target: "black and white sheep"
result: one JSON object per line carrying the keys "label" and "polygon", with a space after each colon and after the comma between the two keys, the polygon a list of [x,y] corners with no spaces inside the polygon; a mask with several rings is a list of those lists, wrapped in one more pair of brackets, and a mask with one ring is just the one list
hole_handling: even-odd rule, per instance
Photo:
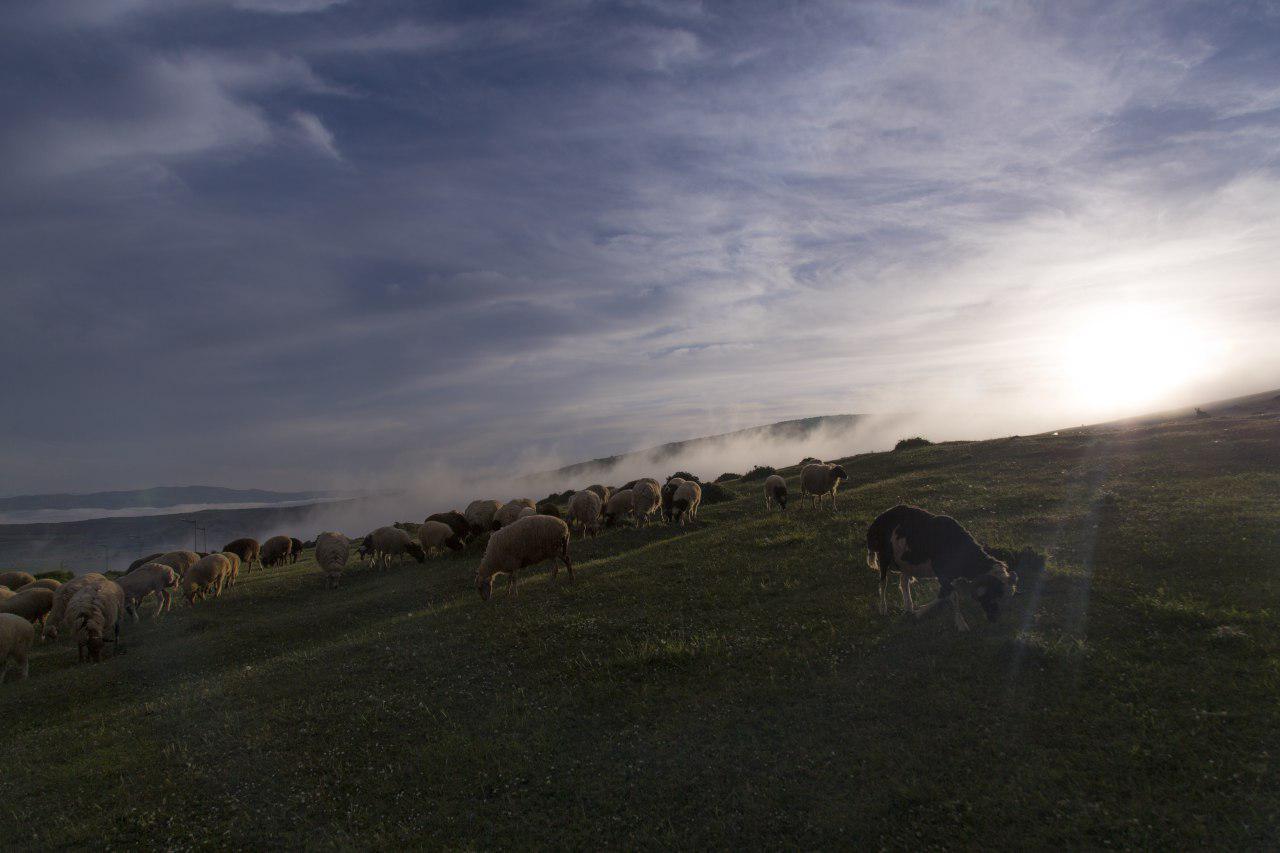
{"label": "black and white sheep", "polygon": [[[508,575],[508,594],[516,592],[516,574],[521,569],[550,560],[563,561],[572,582],[574,574],[569,554],[570,530],[562,519],[537,514],[521,518],[495,532],[490,538],[475,577],[478,592],[484,600],[490,599],[495,575],[504,573]],[[553,563],[552,579],[558,575],[559,564]]]}
{"label": "black and white sheep", "polygon": [[[961,613],[955,585],[960,580],[968,583],[973,597],[982,607],[989,621],[996,621],[999,615],[1000,602],[1016,593],[1017,575],[1009,571],[1007,565],[988,554],[960,523],[948,516],[936,515],[918,507],[898,505],[880,514],[869,527],[867,533],[867,562],[872,569],[880,572],[879,599],[880,613],[887,613],[886,588],[890,571],[899,571],[904,610],[920,618],[939,605],[949,603],[953,606],[956,628],[963,631],[968,628]],[[935,602],[920,608],[915,608],[911,595],[911,582],[919,577],[936,577],[939,582],[939,593]]]}
{"label": "black and white sheep", "polygon": [[676,490],[687,481],[681,477],[673,476],[662,486],[660,491],[661,505],[661,514],[663,520],[669,522],[673,520],[672,505]]}

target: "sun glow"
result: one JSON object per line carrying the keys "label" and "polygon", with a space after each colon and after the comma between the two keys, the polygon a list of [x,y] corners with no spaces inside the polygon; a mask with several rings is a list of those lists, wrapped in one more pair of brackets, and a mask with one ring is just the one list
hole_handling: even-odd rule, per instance
{"label": "sun glow", "polygon": [[1127,305],[1098,311],[1082,318],[1066,338],[1062,357],[1067,378],[1080,403],[1092,412],[1117,414],[1166,401],[1179,390],[1210,373],[1222,349],[1197,324],[1159,309]]}

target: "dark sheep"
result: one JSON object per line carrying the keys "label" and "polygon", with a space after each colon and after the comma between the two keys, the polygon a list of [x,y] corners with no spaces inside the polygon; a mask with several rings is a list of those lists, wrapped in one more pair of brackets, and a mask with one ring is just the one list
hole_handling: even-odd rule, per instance
{"label": "dark sheep", "polygon": [[290,554],[290,563],[296,563],[301,556],[302,551],[304,547],[302,540],[290,536],[291,547]]}
{"label": "dark sheep", "polygon": [[427,517],[425,521],[439,521],[449,526],[457,540],[459,544],[464,544],[471,534],[471,527],[463,514],[455,510],[433,514]]}
{"label": "dark sheep", "polygon": [[271,566],[284,565],[289,561],[293,545],[290,537],[279,535],[270,538],[263,543],[260,552],[261,565],[265,567]]}
{"label": "dark sheep", "polygon": [[123,574],[127,574],[135,570],[141,566],[151,562],[163,555],[163,552],[157,552],[136,560],[131,563]]}
{"label": "dark sheep", "polygon": [[226,544],[221,551],[234,554],[239,558],[246,573],[250,571],[255,561],[261,568],[260,554],[261,546],[257,539],[245,537],[234,540]]}

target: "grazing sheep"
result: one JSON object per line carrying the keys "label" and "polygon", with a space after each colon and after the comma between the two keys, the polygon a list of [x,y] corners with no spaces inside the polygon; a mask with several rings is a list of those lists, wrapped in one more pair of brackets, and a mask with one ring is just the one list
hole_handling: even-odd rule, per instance
{"label": "grazing sheep", "polygon": [[425,521],[434,521],[443,523],[449,526],[460,545],[464,545],[471,532],[470,526],[465,516],[455,510],[433,514],[427,517]]}
{"label": "grazing sheep", "polygon": [[637,482],[633,489],[633,501],[632,511],[637,523],[648,524],[652,515],[660,510],[661,504],[660,488],[656,480],[645,478]]}
{"label": "grazing sheep", "polygon": [[608,500],[612,493],[612,491],[609,487],[597,484],[587,487],[587,490],[596,494],[601,500],[603,506]]}
{"label": "grazing sheep", "polygon": [[290,557],[292,549],[292,541],[290,537],[279,535],[270,538],[262,544],[260,552],[260,560],[263,567],[282,565],[286,564]]}
{"label": "grazing sheep", "polygon": [[586,490],[574,494],[570,501],[568,508],[568,522],[571,530],[576,526],[581,528],[583,539],[588,535],[594,536],[598,534],[600,525],[600,519],[603,503],[598,495],[594,491]]}
{"label": "grazing sheep", "polygon": [[34,588],[28,587],[19,591],[11,597],[0,602],[0,613],[12,613],[23,617],[33,624],[38,622],[42,624],[53,606],[55,595],[54,591],[41,587]]}
{"label": "grazing sheep", "polygon": [[503,505],[495,500],[476,500],[469,503],[464,512],[464,516],[470,529],[471,535],[479,536],[494,529],[494,522],[497,514]]}
{"label": "grazing sheep", "polygon": [[419,563],[425,562],[426,556],[421,546],[413,540],[408,532],[393,526],[383,526],[370,533],[369,542],[369,550],[373,556],[373,565],[385,568],[390,566],[392,557],[400,558],[408,555]]}
{"label": "grazing sheep", "polygon": [[444,522],[428,519],[419,527],[418,537],[424,551],[429,554],[439,551],[446,547],[456,551],[464,549],[464,543],[451,526]]}
{"label": "grazing sheep", "polygon": [[125,593],[125,609],[132,617],[135,623],[139,620],[138,611],[143,600],[150,594],[155,594],[157,606],[152,618],[157,618],[164,612],[171,609],[172,599],[171,591],[177,588],[180,579],[176,571],[169,566],[157,563],[148,563],[118,578],[116,582]]}
{"label": "grazing sheep", "polygon": [[67,609],[71,600],[77,592],[87,585],[106,580],[104,575],[94,572],[90,572],[66,582],[56,591],[52,608],[46,618],[42,634],[42,639],[47,641],[56,639],[60,630],[64,626]]}
{"label": "grazing sheep", "polygon": [[684,526],[686,520],[696,520],[702,497],[702,488],[697,482],[685,481],[675,491],[672,501],[672,520]]}
{"label": "grazing sheep", "polygon": [[133,561],[126,570],[124,574],[127,574],[135,570],[141,566],[152,562],[162,555],[163,552],[157,552]]}
{"label": "grazing sheep", "polygon": [[764,497],[766,510],[771,509],[775,502],[782,510],[786,509],[788,495],[786,483],[782,475],[772,474],[764,481]]}
{"label": "grazing sheep", "polygon": [[[569,555],[570,530],[564,521],[550,516],[532,515],[517,520],[496,532],[491,536],[476,574],[476,586],[483,600],[488,600],[491,596],[494,576],[503,573],[508,574],[508,594],[516,592],[516,574],[518,570],[549,560],[557,559],[563,562],[568,571],[570,580],[574,580],[574,574]],[[552,579],[558,575],[559,564],[553,563]]]}
{"label": "grazing sheep", "polygon": [[300,558],[304,548],[304,544],[301,540],[294,537],[290,537],[291,548],[290,553],[290,563],[296,563]]}
{"label": "grazing sheep", "polygon": [[74,595],[67,609],[67,621],[73,625],[78,651],[78,661],[83,662],[86,658],[95,663],[100,662],[102,649],[107,642],[116,643],[117,654],[119,649],[120,624],[125,605],[125,594],[117,582],[105,579],[87,584]]}
{"label": "grazing sheep", "polygon": [[236,585],[242,562],[239,556],[231,552],[222,552],[222,556],[228,559],[229,566],[229,570],[227,578],[227,585],[232,586]]}
{"label": "grazing sheep", "polygon": [[[899,572],[904,609],[919,618],[939,605],[949,603],[953,606],[956,628],[961,631],[969,629],[961,613],[954,586],[958,580],[969,582],[972,597],[980,603],[989,621],[998,620],[1000,601],[1015,594],[1018,577],[1001,561],[993,557],[953,518],[943,515],[935,515],[921,508],[907,505],[898,505],[880,514],[867,530],[867,560],[869,567],[880,572],[880,613],[888,613],[885,591],[890,571]],[[912,602],[910,585],[915,578],[934,576],[939,580],[939,593],[936,601],[917,609]]]}
{"label": "grazing sheep", "polygon": [[634,491],[630,489],[615,491],[606,502],[602,511],[602,520],[605,527],[612,527],[631,514],[633,510]]}
{"label": "grazing sheep", "polygon": [[34,576],[26,572],[20,571],[7,571],[0,574],[0,586],[5,586],[16,592],[26,585],[31,583],[35,580]]}
{"label": "grazing sheep", "polygon": [[203,599],[211,590],[215,597],[219,597],[230,572],[230,563],[224,554],[218,553],[201,558],[182,578],[183,593],[192,607],[198,597]]}
{"label": "grazing sheep", "polygon": [[662,486],[660,491],[661,501],[661,515],[663,520],[669,522],[673,520],[672,504],[676,490],[687,481],[679,477],[673,476]]}
{"label": "grazing sheep", "polygon": [[234,540],[226,544],[222,550],[223,553],[232,553],[239,557],[246,573],[251,572],[256,561],[260,567],[260,544],[256,539],[247,537]]}
{"label": "grazing sheep", "polygon": [[543,501],[537,505],[536,510],[537,514],[547,515],[558,518],[564,518],[563,513],[555,503],[548,501]]}
{"label": "grazing sheep", "polygon": [[34,642],[35,632],[32,623],[15,614],[0,613],[0,683],[4,682],[12,662],[17,675],[15,681],[27,678],[29,673],[29,664],[28,655]]}
{"label": "grazing sheep", "polygon": [[812,499],[812,504],[814,508],[820,507],[823,497],[830,496],[833,512],[836,505],[836,493],[842,480],[846,480],[848,476],[844,468],[838,465],[823,463],[815,463],[804,466],[801,472],[800,483],[802,493],[810,495]]}
{"label": "grazing sheep", "polygon": [[36,580],[29,584],[23,587],[23,591],[35,588],[43,588],[55,591],[61,586],[61,582],[53,578],[42,578]]}
{"label": "grazing sheep", "polygon": [[340,584],[340,578],[349,558],[350,544],[349,538],[337,532],[323,532],[316,538],[315,553],[315,558],[317,565],[326,577],[326,588],[337,588]]}
{"label": "grazing sheep", "polygon": [[203,557],[193,551],[179,550],[166,553],[156,558],[154,562],[171,566],[181,577]]}
{"label": "grazing sheep", "polygon": [[536,510],[536,505],[534,501],[526,498],[510,500],[498,510],[494,520],[494,529],[500,529],[510,524],[520,517],[521,512],[525,507]]}
{"label": "grazing sheep", "polygon": [[8,598],[13,596],[15,593],[10,589],[6,586],[0,586],[0,602]]}

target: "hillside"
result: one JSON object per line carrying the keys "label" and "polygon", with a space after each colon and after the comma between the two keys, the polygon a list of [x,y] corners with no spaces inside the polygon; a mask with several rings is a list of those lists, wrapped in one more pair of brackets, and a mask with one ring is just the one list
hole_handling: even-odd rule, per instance
{"label": "hillside", "polygon": [[[578,582],[528,570],[517,595],[482,603],[472,586],[477,550],[379,572],[354,565],[338,591],[326,591],[311,562],[249,575],[222,598],[127,627],[123,654],[98,666],[79,666],[68,642],[39,647],[27,681],[0,686],[7,752],[0,780],[0,834],[9,847],[260,847],[637,848],[1021,848],[1273,849],[1280,841],[1280,763],[1270,746],[1280,725],[1280,402],[1253,411],[861,455],[843,460],[852,478],[834,515],[796,503],[784,514],[764,512],[756,484],[727,483],[738,499],[707,507],[693,527],[614,531],[573,546]],[[864,527],[877,512],[903,499],[955,516],[988,545],[1048,553],[1044,571],[1022,570],[1021,592],[1000,624],[987,624],[969,604],[973,632],[958,636],[948,619],[912,620],[873,612],[876,578],[865,566]]]}

